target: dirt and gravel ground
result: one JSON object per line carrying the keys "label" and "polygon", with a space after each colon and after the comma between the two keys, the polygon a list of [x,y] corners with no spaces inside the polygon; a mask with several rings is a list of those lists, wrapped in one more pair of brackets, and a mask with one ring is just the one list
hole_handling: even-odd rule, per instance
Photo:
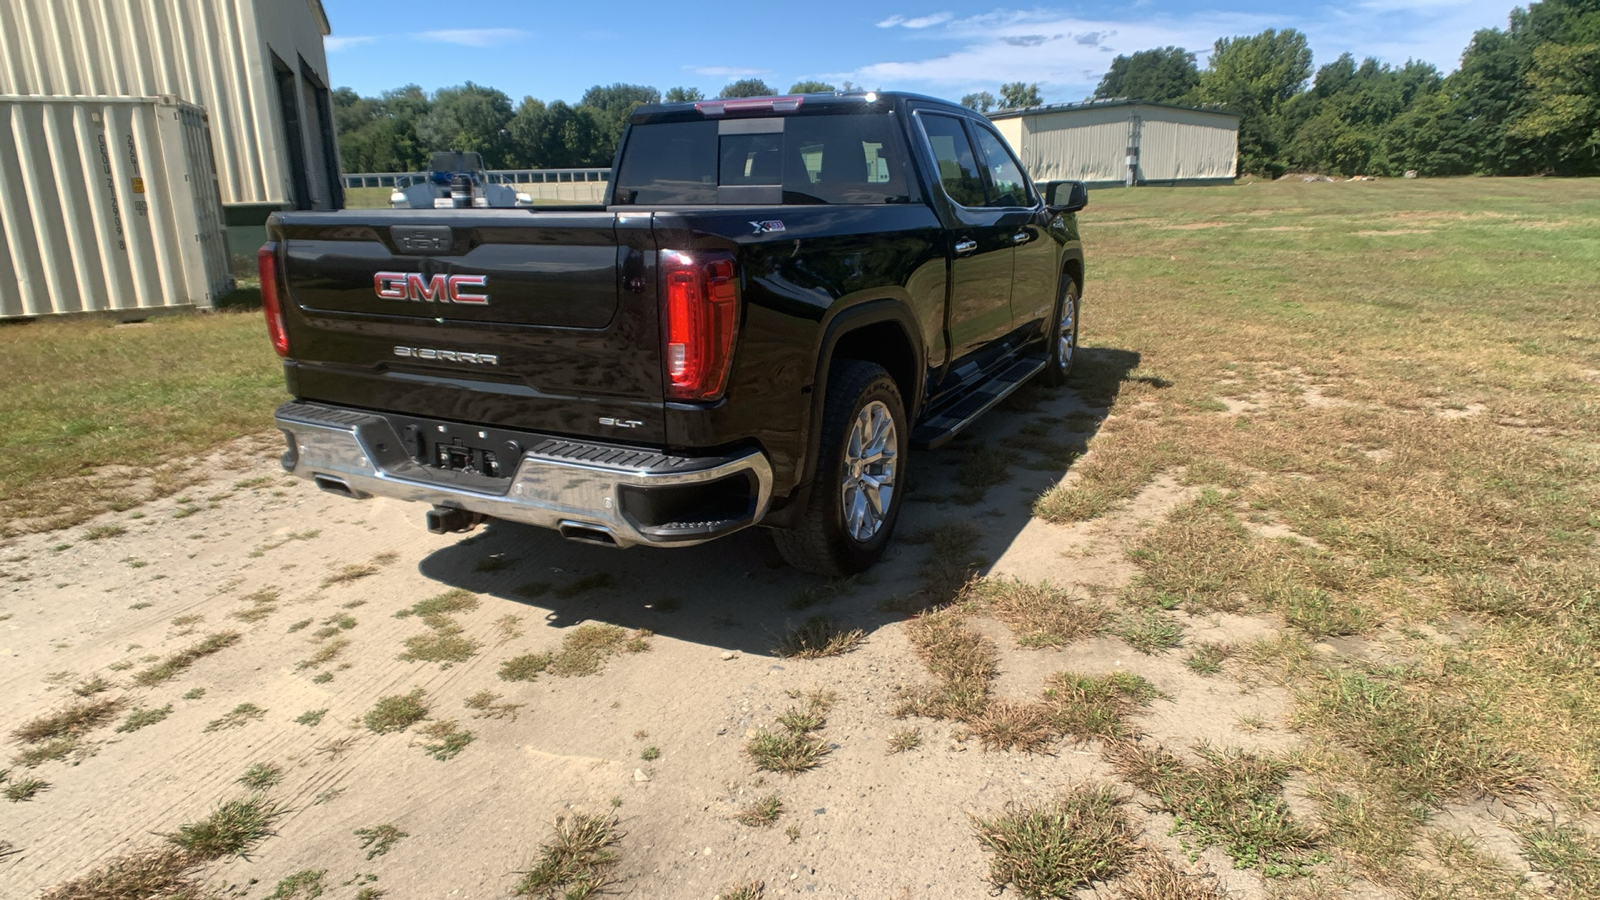
{"label": "dirt and gravel ground", "polygon": [[[16,850],[2,865],[5,897],[31,897],[203,817],[220,802],[250,793],[236,781],[255,763],[281,767],[283,779],[267,793],[289,810],[254,853],[204,868],[200,880],[233,896],[260,898],[293,874],[318,870],[329,897],[484,897],[508,894],[562,815],[614,816],[622,835],[611,890],[625,897],[710,898],[737,881],[764,881],[767,897],[974,897],[988,891],[988,862],[972,823],[1015,802],[1045,801],[1074,783],[1119,784],[1143,842],[1237,897],[1268,896],[1278,888],[1254,870],[1236,870],[1217,848],[1190,855],[1170,833],[1173,819],[1119,780],[1094,741],[1053,743],[1047,752],[989,751],[955,723],[896,716],[905,691],[933,680],[908,643],[906,614],[882,611],[919,588],[930,546],[903,539],[871,575],[833,586],[786,569],[759,531],[690,550],[621,552],[574,544],[541,530],[495,522],[471,536],[428,535],[417,505],[334,498],[279,472],[275,436],[242,442],[196,465],[188,491],[67,530],[12,539],[0,557],[0,721],[8,734],[22,722],[91,697],[117,701],[117,716],[77,738],[63,757],[26,770],[49,783],[32,800],[0,806],[0,837]],[[1110,604],[1136,571],[1126,554],[1130,540],[1198,492],[1162,475],[1122,507],[1089,523],[1060,527],[1030,517],[1032,500],[1071,473],[1021,454],[979,503],[934,502],[958,492],[973,440],[917,459],[917,490],[899,526],[906,538],[955,522],[977,526],[984,574],[1047,581]],[[1204,676],[1185,665],[1183,652],[1145,654],[1104,633],[1055,649],[1026,649],[1000,621],[972,621],[1001,650],[995,695],[1027,701],[1054,672],[1138,674],[1162,693],[1131,720],[1147,739],[1186,754],[1199,745],[1280,751],[1293,747],[1286,692],[1238,673]],[[759,772],[744,751],[750,736],[817,691],[837,695],[820,735],[831,750],[816,769],[793,776]],[[497,673],[509,658],[557,648],[583,622],[648,630],[647,650],[610,655],[594,675],[505,681]],[[772,649],[791,626],[819,613],[866,637],[851,653],[820,659],[777,658]],[[1283,627],[1262,617],[1175,614],[1187,644],[1257,642]],[[981,439],[1000,440],[1030,422],[1094,421],[1070,390],[991,417]],[[376,734],[361,720],[380,698],[421,689],[429,720],[399,732]],[[471,593],[477,606],[432,620],[399,612],[457,588]],[[153,667],[212,636],[236,632],[240,639],[161,679]],[[464,639],[444,661],[406,659],[407,639],[432,633]],[[776,792],[785,810],[772,827],[747,827],[733,817],[750,802]],[[369,858],[355,832],[389,823],[407,834],[384,855]],[[471,742],[445,750],[421,729],[452,719]],[[171,707],[164,719],[126,731],[127,712]],[[890,754],[891,736],[919,727],[920,746]],[[1491,823],[1493,815],[1462,810],[1464,829]],[[1290,783],[1289,805],[1307,808]]]}

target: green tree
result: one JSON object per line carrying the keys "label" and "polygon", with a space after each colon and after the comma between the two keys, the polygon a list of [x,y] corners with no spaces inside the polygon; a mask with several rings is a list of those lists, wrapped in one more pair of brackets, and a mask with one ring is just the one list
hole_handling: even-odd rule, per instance
{"label": "green tree", "polygon": [[1200,80],[1195,54],[1174,45],[1115,57],[1093,94],[1098,99],[1123,98],[1153,102],[1182,103],[1192,102]]}
{"label": "green tree", "polygon": [[837,90],[835,86],[821,81],[811,80],[805,80],[796,83],[789,88],[789,94],[819,93],[831,93]]}
{"label": "green tree", "polygon": [[377,98],[361,97],[348,87],[333,91],[331,98],[343,169],[350,172],[414,171],[426,166],[427,153],[416,133],[416,121],[429,112],[429,98],[417,87],[413,85],[386,92]]}
{"label": "green tree", "polygon": [[673,87],[666,92],[665,102],[673,103],[682,102],[694,102],[704,100],[704,94],[698,89],[690,87]]}
{"label": "green tree", "polygon": [[983,113],[987,113],[996,106],[996,98],[990,92],[984,91],[965,95],[960,99],[961,106]]}
{"label": "green tree", "polygon": [[1242,114],[1239,137],[1239,168],[1243,172],[1276,176],[1284,170],[1282,151],[1287,135],[1281,115],[1286,104],[1300,92],[1311,75],[1312,55],[1304,35],[1293,29],[1278,31],[1269,29],[1255,36],[1217,39],[1207,69],[1202,73],[1197,93],[1200,101]]}
{"label": "green tree", "polygon": [[724,87],[720,93],[718,98],[743,98],[775,95],[776,91],[760,78],[747,78],[733,82]]}
{"label": "green tree", "polygon": [[604,86],[597,85],[587,89],[577,107],[591,109],[601,132],[601,146],[591,149],[600,150],[610,146],[613,151],[633,111],[641,105],[661,103],[661,94],[655,87],[619,83]]}
{"label": "green tree", "polygon": [[1029,108],[1042,106],[1043,102],[1037,83],[1012,82],[1001,85],[1000,90],[1000,107],[1007,109]]}
{"label": "green tree", "polygon": [[513,115],[510,98],[502,92],[469,82],[461,86],[441,89],[434,94],[430,111],[417,124],[417,133],[424,147],[430,152],[450,150],[481,153],[487,168],[503,168],[508,164],[513,143],[507,129]]}

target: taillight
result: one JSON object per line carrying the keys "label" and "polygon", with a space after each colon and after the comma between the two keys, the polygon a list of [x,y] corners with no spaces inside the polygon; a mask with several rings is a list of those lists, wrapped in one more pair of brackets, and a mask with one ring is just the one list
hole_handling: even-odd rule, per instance
{"label": "taillight", "polygon": [[725,388],[730,365],[738,314],[739,294],[735,266],[732,259],[720,255],[695,257],[685,253],[669,251],[661,255],[664,290],[666,394],[671,399],[703,400],[719,398]]}
{"label": "taillight", "polygon": [[289,348],[284,316],[279,295],[279,285],[277,251],[277,242],[268,242],[259,249],[257,256],[263,309],[271,342],[279,357],[287,357]]}

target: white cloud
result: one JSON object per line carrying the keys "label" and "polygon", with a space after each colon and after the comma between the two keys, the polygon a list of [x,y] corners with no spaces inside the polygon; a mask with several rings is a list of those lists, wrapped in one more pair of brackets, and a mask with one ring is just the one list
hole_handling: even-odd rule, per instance
{"label": "white cloud", "polygon": [[337,52],[377,41],[379,37],[370,35],[362,36],[343,36],[331,35],[324,38],[324,49],[329,52]]}
{"label": "white cloud", "polygon": [[877,27],[882,28],[904,27],[910,29],[922,29],[944,24],[953,18],[952,13],[942,12],[918,17],[909,17],[898,15],[891,16],[876,23]]}
{"label": "white cloud", "polygon": [[505,28],[487,28],[485,29],[458,29],[436,30],[422,32],[419,36],[422,40],[475,47],[490,47],[517,41],[525,36],[525,32],[519,29]]}
{"label": "white cloud", "polygon": [[[955,95],[1013,81],[1039,82],[1048,102],[1073,101],[1090,95],[1113,55],[1172,45],[1192,50],[1203,68],[1216,38],[1252,35],[1268,28],[1295,28],[1307,34],[1317,67],[1332,61],[1343,51],[1397,65],[1411,58],[1430,62],[1446,73],[1455,68],[1475,29],[1505,26],[1506,0],[1360,0],[1351,7],[1308,7],[1293,13],[1262,14],[1205,10],[1178,16],[1128,14],[1128,19],[1076,17],[1060,10],[1003,8],[959,19],[948,17],[882,45],[906,50],[905,57],[879,61],[848,72],[829,73],[834,80],[846,78],[885,89],[903,88]],[[911,20],[896,15],[877,23],[882,28],[906,28]],[[943,53],[920,55],[928,39],[939,40]]]}
{"label": "white cloud", "polygon": [[717,66],[707,66],[703,67],[684,67],[689,71],[701,75],[711,77],[733,77],[737,78],[748,77],[770,73],[771,70],[765,69]]}

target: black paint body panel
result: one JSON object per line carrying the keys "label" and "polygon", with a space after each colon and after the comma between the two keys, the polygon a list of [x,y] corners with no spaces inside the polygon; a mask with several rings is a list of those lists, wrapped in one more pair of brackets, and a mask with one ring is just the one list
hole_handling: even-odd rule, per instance
{"label": "black paint body panel", "polygon": [[[900,329],[915,358],[919,396],[907,397],[907,409],[932,409],[1042,337],[1047,323],[1035,313],[1053,303],[1056,284],[1045,273],[1071,267],[1082,284],[1082,254],[1074,217],[1039,208],[1004,212],[1005,228],[1027,230],[1038,243],[1017,289],[1043,298],[1016,296],[1007,284],[986,293],[1010,300],[1008,309],[963,311],[950,302],[953,236],[961,226],[929,172],[933,163],[913,148],[920,202],[872,205],[640,206],[497,210],[362,210],[278,213],[268,222],[269,235],[279,242],[290,357],[285,364],[290,393],[305,401],[696,454],[759,446],[773,468],[774,508],[781,508],[814,469],[815,420],[825,386],[829,349],[860,323],[888,322]],[[664,400],[658,252],[731,251],[737,261],[742,299],[728,390],[716,403],[681,403]],[[487,277],[488,302],[480,305],[380,298],[373,277],[383,271]],[[390,226],[449,226],[449,249],[406,253],[392,238]],[[952,356],[951,334],[971,334],[963,314],[1006,320],[963,358]],[[395,347],[493,355],[497,365],[397,356]],[[938,102],[903,94],[878,101],[905,128],[911,127],[910,109]],[[634,123],[697,115],[691,105],[642,109]],[[977,115],[939,102],[940,112]],[[782,232],[755,225],[781,221]]]}

